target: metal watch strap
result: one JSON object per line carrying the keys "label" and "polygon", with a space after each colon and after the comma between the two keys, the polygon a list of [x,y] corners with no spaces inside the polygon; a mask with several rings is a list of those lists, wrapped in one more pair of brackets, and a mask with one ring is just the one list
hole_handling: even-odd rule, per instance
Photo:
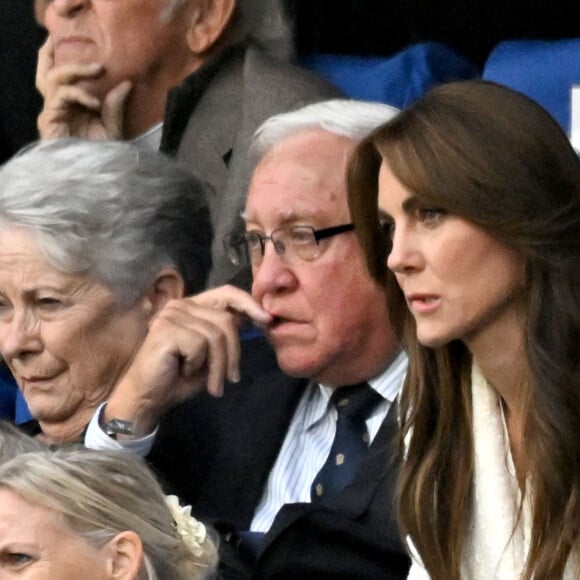
{"label": "metal watch strap", "polygon": [[118,435],[133,435],[135,430],[135,423],[133,422],[115,418],[113,418],[106,423],[104,427],[105,433],[112,438],[116,439]]}

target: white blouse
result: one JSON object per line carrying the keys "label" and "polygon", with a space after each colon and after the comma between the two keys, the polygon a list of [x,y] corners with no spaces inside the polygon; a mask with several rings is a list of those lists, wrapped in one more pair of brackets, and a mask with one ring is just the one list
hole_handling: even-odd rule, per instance
{"label": "white blouse", "polygon": [[[530,545],[531,527],[531,508],[528,493],[524,500],[518,525],[514,528],[521,499],[521,495],[511,454],[506,424],[498,395],[487,382],[475,364],[472,371],[472,384],[475,462],[474,467],[474,493],[470,520],[462,558],[461,575],[464,580],[519,580],[522,575]],[[571,556],[567,564],[563,580],[578,580],[580,576],[580,564],[577,555]],[[408,580],[426,580],[430,578],[411,547],[414,557]]]}

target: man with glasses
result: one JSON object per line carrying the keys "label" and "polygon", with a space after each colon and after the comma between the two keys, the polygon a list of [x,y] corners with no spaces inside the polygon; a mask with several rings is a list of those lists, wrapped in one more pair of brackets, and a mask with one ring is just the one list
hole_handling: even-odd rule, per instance
{"label": "man with glasses", "polygon": [[[251,181],[244,213],[246,233],[225,239],[227,253],[239,266],[247,259],[253,274],[252,296],[229,285],[168,305],[153,323],[141,349],[100,416],[94,418],[87,435],[87,445],[142,447],[148,439],[157,438],[150,460],[199,517],[211,523],[220,533],[223,578],[326,578],[405,579],[409,563],[398,536],[392,501],[395,475],[393,441],[397,428],[395,401],[405,371],[406,360],[391,330],[384,290],[371,279],[350,219],[345,182],[346,161],[357,141],[397,112],[386,105],[334,100],[270,119],[258,132],[252,153],[260,157]],[[99,420],[103,427],[119,421],[131,428],[109,437],[97,429]],[[268,342],[243,326],[249,320],[260,327]],[[196,396],[161,417],[167,409],[195,392]],[[161,419],[159,432],[151,434]]]}

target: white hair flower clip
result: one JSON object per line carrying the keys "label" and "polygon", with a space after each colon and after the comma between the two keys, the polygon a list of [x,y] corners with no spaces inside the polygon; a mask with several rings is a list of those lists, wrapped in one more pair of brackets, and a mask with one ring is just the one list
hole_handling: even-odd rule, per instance
{"label": "white hair flower clip", "polygon": [[204,551],[203,544],[205,542],[207,533],[205,525],[191,515],[191,506],[180,506],[178,498],[174,495],[170,495],[166,497],[166,503],[170,511],[175,523],[177,533],[196,557],[201,557]]}

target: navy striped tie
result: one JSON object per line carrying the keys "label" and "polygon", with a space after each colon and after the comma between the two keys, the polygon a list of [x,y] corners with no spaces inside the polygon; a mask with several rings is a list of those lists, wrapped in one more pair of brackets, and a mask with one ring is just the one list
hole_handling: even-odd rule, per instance
{"label": "navy striped tie", "polygon": [[315,478],[311,488],[311,498],[313,502],[331,498],[351,483],[363,458],[368,451],[369,443],[369,437],[365,422],[372,411],[383,398],[365,382],[355,385],[339,388],[333,393],[330,401],[336,408],[338,413],[335,437],[328,458]]}

